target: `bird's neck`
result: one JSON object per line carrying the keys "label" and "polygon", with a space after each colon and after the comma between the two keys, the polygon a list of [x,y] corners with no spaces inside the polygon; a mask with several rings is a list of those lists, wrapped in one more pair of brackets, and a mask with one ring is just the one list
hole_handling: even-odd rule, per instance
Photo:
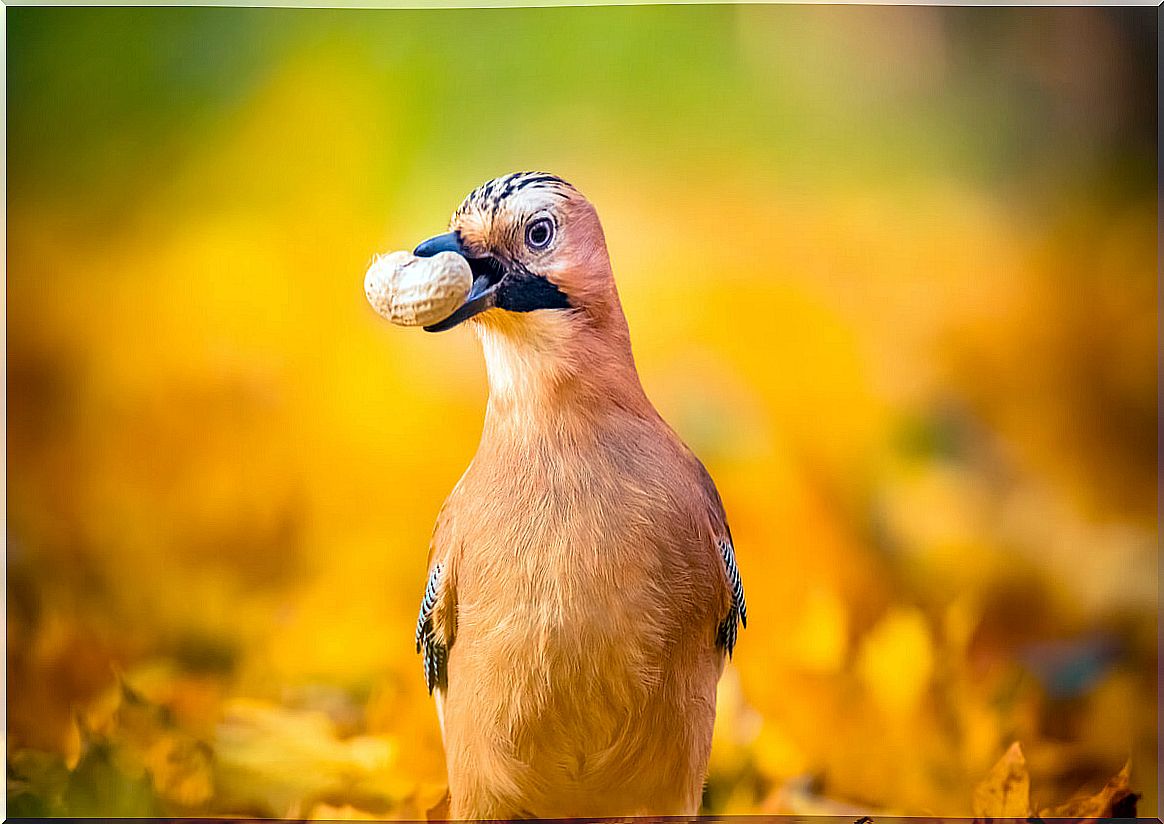
{"label": "bird's neck", "polygon": [[517,436],[522,438],[592,424],[597,417],[618,410],[647,414],[652,409],[641,387],[630,349],[629,336],[621,311],[597,324],[590,318],[564,311],[546,311],[521,314],[499,313],[476,325],[487,367],[490,392],[485,425],[485,436]]}

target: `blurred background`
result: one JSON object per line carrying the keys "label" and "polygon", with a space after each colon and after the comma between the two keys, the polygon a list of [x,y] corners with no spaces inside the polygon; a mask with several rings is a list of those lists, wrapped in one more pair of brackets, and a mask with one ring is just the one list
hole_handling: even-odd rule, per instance
{"label": "blurred background", "polygon": [[1130,759],[1142,816],[1157,814],[1156,14],[1154,10],[715,6],[418,11],[8,8],[7,553],[9,814],[423,817],[445,791],[439,732],[412,642],[431,524],[476,447],[487,390],[480,355],[468,330],[437,336],[387,326],[364,302],[361,278],[374,253],[406,248],[441,230],[462,196],[489,177],[520,169],[550,169],[588,193],[603,217],[645,389],[718,480],[732,526],[752,617],[722,682],[706,810],[715,813],[872,811],[970,816],[974,790],[1014,740],[1022,743],[1036,809],[1098,788]]}

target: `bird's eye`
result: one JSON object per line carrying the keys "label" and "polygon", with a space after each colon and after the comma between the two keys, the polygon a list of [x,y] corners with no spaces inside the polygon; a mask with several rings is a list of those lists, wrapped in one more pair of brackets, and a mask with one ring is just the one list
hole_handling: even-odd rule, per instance
{"label": "bird's eye", "polygon": [[554,233],[554,224],[550,218],[543,217],[532,221],[528,224],[525,235],[527,244],[531,249],[538,250],[545,249],[553,239]]}

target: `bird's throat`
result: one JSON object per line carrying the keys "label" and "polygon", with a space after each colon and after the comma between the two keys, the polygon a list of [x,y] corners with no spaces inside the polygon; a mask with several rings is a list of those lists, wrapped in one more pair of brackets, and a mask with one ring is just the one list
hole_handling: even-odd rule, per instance
{"label": "bird's throat", "polygon": [[600,334],[581,318],[560,310],[517,314],[495,311],[482,316],[476,326],[485,359],[490,389],[487,425],[554,426],[576,416],[589,416],[609,404],[632,405],[643,396],[629,348]]}
{"label": "bird's throat", "polygon": [[482,346],[490,388],[490,411],[533,414],[553,404],[564,385],[571,381],[577,373],[579,365],[571,350],[572,330],[567,319],[559,312],[526,313],[522,316],[494,310],[481,318],[475,327]]}

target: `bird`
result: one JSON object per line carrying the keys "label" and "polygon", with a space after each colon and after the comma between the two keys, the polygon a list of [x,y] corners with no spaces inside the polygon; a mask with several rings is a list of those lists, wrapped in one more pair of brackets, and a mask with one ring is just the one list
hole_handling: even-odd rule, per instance
{"label": "bird", "polygon": [[513,819],[698,814],[706,778],[719,680],[748,616],[743,587],[721,496],[706,468],[656,411],[641,385],[601,223],[591,202],[564,179],[542,171],[501,176],[474,189],[455,210],[447,231],[416,246],[417,258],[452,250],[469,261],[473,285],[461,306],[426,331],[472,327],[484,356],[489,392],[478,450],[438,513],[415,636],[428,690],[434,697],[446,758],[448,815],[455,819]]}

